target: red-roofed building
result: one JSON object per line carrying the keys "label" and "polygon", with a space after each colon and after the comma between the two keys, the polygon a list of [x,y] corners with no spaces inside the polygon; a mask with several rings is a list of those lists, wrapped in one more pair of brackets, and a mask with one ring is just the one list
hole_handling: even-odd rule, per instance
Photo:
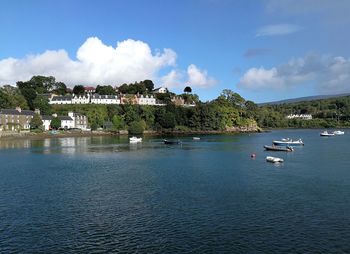
{"label": "red-roofed building", "polygon": [[85,92],[88,93],[94,93],[96,89],[95,87],[89,86],[84,86]]}

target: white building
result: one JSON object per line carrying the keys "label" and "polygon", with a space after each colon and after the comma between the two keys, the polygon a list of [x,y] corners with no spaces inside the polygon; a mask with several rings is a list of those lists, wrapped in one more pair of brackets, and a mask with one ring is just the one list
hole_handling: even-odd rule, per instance
{"label": "white building", "polygon": [[160,87],[155,89],[154,88],[153,93],[167,93],[168,91],[168,89],[164,87]]}
{"label": "white building", "polygon": [[86,95],[73,95],[72,100],[72,104],[89,104],[90,102],[90,95],[88,94]]}
{"label": "white building", "polygon": [[156,100],[153,95],[140,95],[139,97],[138,95],[137,101],[138,99],[138,104],[141,105],[156,105]]}
{"label": "white building", "polygon": [[105,95],[93,94],[91,97],[91,103],[94,104],[120,104],[120,97],[119,99],[117,95]]}
{"label": "white building", "polygon": [[54,96],[49,100],[49,104],[72,104],[72,96]]}
{"label": "white building", "polygon": [[297,119],[310,120],[312,119],[312,115],[310,114],[291,114],[285,117],[288,119]]}
{"label": "white building", "polygon": [[74,127],[72,128],[78,128],[83,130],[87,130],[88,128],[88,121],[86,116],[79,113],[69,112],[68,115],[73,121],[74,123]]}

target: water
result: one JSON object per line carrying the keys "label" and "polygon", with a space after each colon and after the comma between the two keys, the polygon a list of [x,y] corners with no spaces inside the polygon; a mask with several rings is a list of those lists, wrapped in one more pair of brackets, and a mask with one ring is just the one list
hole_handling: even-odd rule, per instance
{"label": "water", "polygon": [[[184,137],[182,146],[167,146],[162,144],[160,138],[146,138],[142,144],[129,145],[126,138],[94,137],[35,140],[0,141],[0,253],[212,253],[350,253],[350,174],[349,149],[350,133],[347,129],[344,136],[325,138],[319,136],[320,130],[284,130],[258,134],[201,136],[201,141],[192,141],[191,137]],[[263,152],[263,145],[281,137],[302,138],[306,146],[296,148],[293,153]],[[277,165],[265,162],[267,154],[284,158],[285,163]],[[252,153],[257,154],[255,159],[249,158]]]}

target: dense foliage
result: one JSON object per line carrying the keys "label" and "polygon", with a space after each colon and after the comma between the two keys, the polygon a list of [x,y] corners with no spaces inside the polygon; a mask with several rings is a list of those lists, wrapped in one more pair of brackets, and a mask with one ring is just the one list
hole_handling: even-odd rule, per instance
{"label": "dense foliage", "polygon": [[[304,128],[318,128],[341,127],[350,127],[350,96],[334,98],[300,102],[275,105],[265,105],[252,111],[253,116],[261,127],[270,127],[274,128],[279,127]],[[311,114],[313,118],[312,120],[291,119],[291,120],[285,119],[288,114]]]}

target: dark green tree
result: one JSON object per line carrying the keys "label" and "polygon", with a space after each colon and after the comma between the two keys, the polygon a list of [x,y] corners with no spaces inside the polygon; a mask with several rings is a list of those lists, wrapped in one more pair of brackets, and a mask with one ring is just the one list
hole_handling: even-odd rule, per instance
{"label": "dark green tree", "polygon": [[111,86],[110,85],[106,86],[102,86],[98,85],[95,92],[101,95],[115,95],[116,93],[115,89]]}
{"label": "dark green tree", "polygon": [[53,92],[59,95],[65,95],[67,91],[67,85],[66,87],[65,83],[61,82],[56,82],[54,85],[54,87]]}
{"label": "dark green tree", "polygon": [[61,127],[61,121],[58,117],[54,117],[51,121],[50,125],[52,129],[55,129],[56,130]]}
{"label": "dark green tree", "polygon": [[140,120],[141,121],[135,121],[131,122],[128,130],[130,134],[142,134],[144,130],[144,125],[145,125],[144,121]]}
{"label": "dark green tree", "polygon": [[33,108],[35,109],[39,109],[42,115],[47,115],[51,114],[51,106],[47,98],[41,95],[39,95],[34,99],[33,104]]}
{"label": "dark green tree", "polygon": [[187,86],[184,88],[184,92],[187,93],[191,93],[192,91],[191,87]]}
{"label": "dark green tree", "polygon": [[85,89],[83,85],[76,85],[75,87],[74,85],[73,92],[75,95],[81,95],[85,94]]}
{"label": "dark green tree", "polygon": [[154,84],[152,80],[145,80],[142,82],[146,88],[148,92],[152,92],[154,88]]}
{"label": "dark green tree", "polygon": [[39,114],[35,114],[31,120],[30,123],[30,128],[33,129],[42,129],[43,127],[43,122]]}

